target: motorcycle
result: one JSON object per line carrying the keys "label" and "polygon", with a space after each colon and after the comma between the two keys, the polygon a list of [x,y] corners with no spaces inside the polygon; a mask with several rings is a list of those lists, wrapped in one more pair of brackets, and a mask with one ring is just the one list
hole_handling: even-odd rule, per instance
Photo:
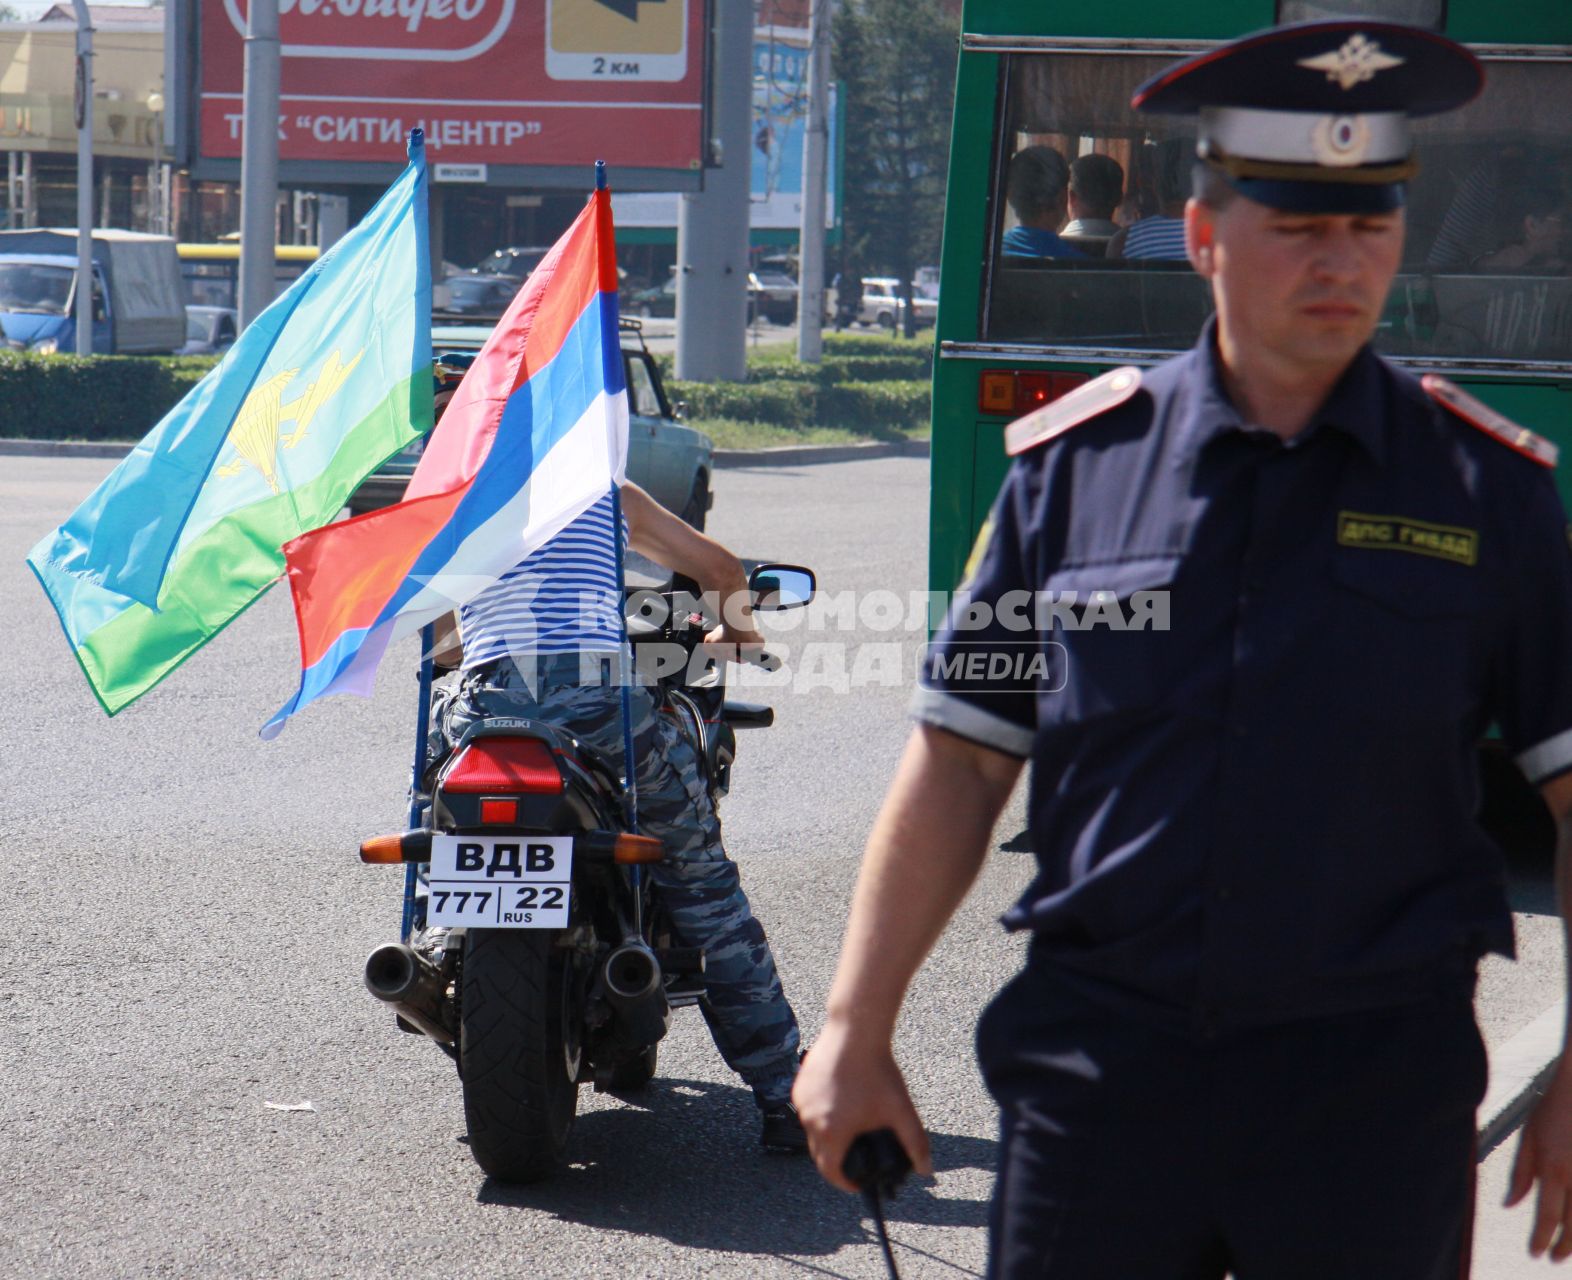
{"label": "motorcycle", "polygon": [[[482,1170],[504,1182],[530,1182],[548,1176],[564,1159],[582,1083],[613,1092],[638,1089],[655,1076],[658,1048],[676,1009],[697,1004],[704,996],[704,955],[676,938],[645,868],[665,856],[660,840],[639,833],[632,824],[619,765],[558,727],[535,719],[491,719],[472,726],[443,761],[427,762],[419,750],[411,830],[363,841],[360,856],[365,863],[406,865],[403,940],[378,947],[366,961],[364,982],[371,995],[393,1007],[400,1029],[428,1037],[455,1061],[460,1078],[471,1153]],[[770,726],[771,707],[725,699],[725,662],[707,658],[699,646],[711,623],[687,592],[644,592],[630,597],[628,627],[637,680],[653,685],[662,714],[672,715],[695,746],[713,799],[727,794],[738,729]],[[798,565],[764,564],[748,578],[757,613],[802,606],[813,597],[814,575]]]}

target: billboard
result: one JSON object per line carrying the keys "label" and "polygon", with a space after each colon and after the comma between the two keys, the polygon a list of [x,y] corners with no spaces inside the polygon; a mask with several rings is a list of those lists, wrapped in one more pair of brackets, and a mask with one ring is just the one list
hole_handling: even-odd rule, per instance
{"label": "billboard", "polygon": [[[754,230],[798,231],[801,223],[802,179],[808,103],[807,88],[809,33],[806,28],[757,27],[753,47],[753,113],[751,139],[750,224]],[[677,198],[655,194],[613,195],[618,226],[672,228],[677,224]],[[838,174],[833,159],[838,153],[836,93],[832,84],[829,97],[829,164],[827,176],[826,227],[834,224]]]}
{"label": "billboard", "polygon": [[[371,177],[360,165],[402,166],[404,138],[412,127],[424,127],[432,164],[486,165],[493,179],[549,184],[558,172],[568,185],[583,186],[585,166],[604,158],[619,185],[694,189],[705,159],[708,46],[706,0],[280,0],[281,78],[279,153],[281,174],[330,182]],[[242,140],[246,0],[191,0],[197,16],[193,167],[199,176],[225,176],[238,167]]]}

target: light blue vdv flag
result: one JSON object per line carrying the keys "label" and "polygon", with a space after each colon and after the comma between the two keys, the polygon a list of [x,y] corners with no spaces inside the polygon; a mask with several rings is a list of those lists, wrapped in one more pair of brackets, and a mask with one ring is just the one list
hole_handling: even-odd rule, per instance
{"label": "light blue vdv flag", "polygon": [[35,545],[27,561],[53,605],[74,655],[105,711],[113,715],[154,687],[259,597],[284,572],[283,544],[332,521],[361,480],[433,424],[426,168],[419,131],[409,141],[409,165],[368,216],[245,330],[223,361],[149,434],[66,522]]}
{"label": "light blue vdv flag", "polygon": [[[422,133],[416,129],[408,140],[408,166],[368,215],[247,327],[219,365],[156,425],[60,528],[37,544],[28,560],[53,600],[75,648],[83,637],[74,634],[133,603],[160,614],[168,605],[166,587],[184,553],[217,532],[244,563],[234,565],[236,579],[253,578],[267,560],[277,565],[233,612],[237,612],[283,569],[282,542],[332,521],[364,477],[431,426],[431,294],[427,212],[428,186]],[[208,554],[202,572],[227,574],[227,567]]]}

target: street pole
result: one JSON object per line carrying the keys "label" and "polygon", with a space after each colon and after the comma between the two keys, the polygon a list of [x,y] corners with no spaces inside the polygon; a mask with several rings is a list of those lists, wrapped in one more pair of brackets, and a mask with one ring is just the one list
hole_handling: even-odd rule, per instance
{"label": "street pole", "polygon": [[168,234],[168,227],[164,167],[162,163],[162,115],[164,107],[163,93],[155,90],[147,95],[146,104],[151,114],[151,157],[148,173],[147,217],[149,230],[155,233]]}
{"label": "street pole", "polygon": [[746,375],[747,282],[750,215],[750,159],[751,155],[753,4],[745,0],[725,0],[715,6],[713,112],[715,139],[720,167],[706,170],[704,191],[680,196],[678,221],[675,372],[679,379],[700,381],[743,380]]}
{"label": "street pole", "polygon": [[243,132],[241,174],[242,207],[239,294],[239,323],[242,330],[270,304],[274,297],[280,77],[279,0],[250,0],[245,38]]}
{"label": "street pole", "polygon": [[808,70],[808,108],[803,165],[801,217],[799,235],[799,296],[797,353],[799,361],[817,363],[822,359],[822,329],[824,306],[824,260],[828,141],[828,87],[830,76],[830,30],[833,14],[833,0],[811,0]]}
{"label": "street pole", "polygon": [[72,0],[77,21],[75,117],[78,135],[77,194],[77,282],[75,302],[76,337],[75,352],[80,356],[92,355],[93,293],[92,247],[93,209],[93,31],[87,0]]}
{"label": "street pole", "polygon": [[37,201],[37,190],[32,151],[27,151],[22,154],[22,225],[27,228],[35,228],[38,222]]}

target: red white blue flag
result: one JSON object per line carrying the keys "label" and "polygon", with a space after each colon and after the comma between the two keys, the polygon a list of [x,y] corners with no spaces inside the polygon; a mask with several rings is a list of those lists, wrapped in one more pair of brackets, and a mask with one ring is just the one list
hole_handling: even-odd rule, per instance
{"label": "red white blue flag", "polygon": [[391,643],[466,602],[575,519],[625,477],[629,414],[618,331],[617,281],[609,191],[600,190],[529,278],[458,387],[417,467],[402,503],[303,535],[283,546],[299,630],[303,668],[299,692],[262,728],[263,737],[275,737],[289,717],[320,696],[342,692],[369,694],[378,664]]}

